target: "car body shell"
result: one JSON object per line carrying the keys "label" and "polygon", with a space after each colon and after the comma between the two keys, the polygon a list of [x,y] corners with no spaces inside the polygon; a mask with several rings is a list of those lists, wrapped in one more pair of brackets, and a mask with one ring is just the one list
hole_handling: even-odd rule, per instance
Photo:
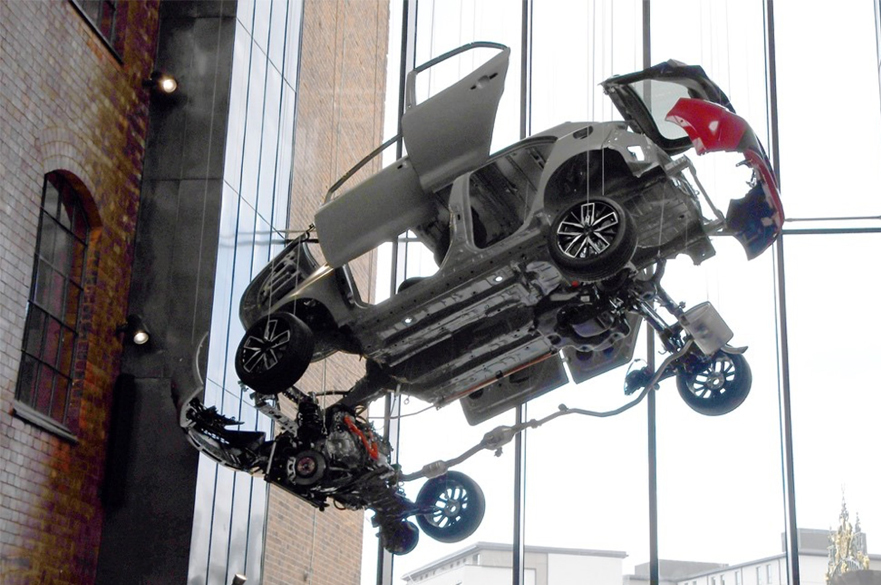
{"label": "car body shell", "polygon": [[[636,231],[636,249],[620,271],[632,276],[662,260],[686,253],[697,265],[714,254],[709,235],[726,232],[724,220],[704,217],[699,191],[689,179],[690,161],[670,156],[683,150],[682,136],[663,149],[633,115],[620,122],[566,123],[526,139],[491,156],[488,151],[492,125],[507,70],[507,49],[437,96],[407,110],[402,124],[409,155],[326,203],[314,217],[323,264],[315,257],[311,232],[293,241],[258,275],[244,293],[239,316],[246,329],[264,315],[286,310],[303,320],[315,334],[315,361],[339,350],[363,355],[389,386],[439,406],[469,396],[463,403],[469,422],[476,423],[518,403],[566,383],[564,359],[578,382],[630,361],[642,316],[597,293],[603,287],[555,261],[549,250],[553,220],[570,206],[597,196],[613,200],[625,210]],[[440,265],[434,276],[411,280],[393,297],[376,304],[366,303],[358,291],[347,262],[411,229],[434,254]],[[728,103],[719,89],[691,67],[687,72],[701,81],[690,84],[710,88],[698,97]],[[606,81],[606,89],[620,107],[625,86]]]}

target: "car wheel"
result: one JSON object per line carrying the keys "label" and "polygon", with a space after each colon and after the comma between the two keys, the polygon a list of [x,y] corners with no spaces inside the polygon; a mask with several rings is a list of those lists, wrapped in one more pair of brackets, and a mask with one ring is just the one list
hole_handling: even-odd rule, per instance
{"label": "car wheel", "polygon": [[461,541],[471,535],[480,526],[485,510],[485,499],[482,491],[475,481],[464,474],[454,471],[450,471],[444,475],[431,479],[424,484],[417,497],[416,504],[422,510],[430,510],[416,518],[421,529],[430,537],[441,542],[449,543]]}
{"label": "car wheel", "polygon": [[632,220],[624,209],[613,200],[602,197],[592,197],[568,207],[557,216],[551,226],[549,242],[550,254],[560,267],[585,281],[594,281],[611,277],[623,268],[632,257],[637,245],[636,230]]}
{"label": "car wheel", "polygon": [[398,555],[402,555],[407,554],[413,550],[418,543],[419,537],[419,531],[415,524],[407,520],[398,522],[394,522],[382,525],[380,532],[381,543],[384,549],[393,554]]}
{"label": "car wheel", "polygon": [[718,352],[711,361],[702,363],[693,368],[684,368],[677,372],[677,387],[680,395],[689,407],[701,414],[712,416],[727,414],[742,404],[749,393],[751,386],[751,373],[748,363],[742,355]]}
{"label": "car wheel", "polygon": [[301,320],[289,313],[279,312],[264,317],[253,324],[246,332],[235,354],[235,366],[237,374],[242,382],[257,392],[263,394],[274,395],[290,387],[299,380],[307,368],[313,356],[314,342],[312,331]]}

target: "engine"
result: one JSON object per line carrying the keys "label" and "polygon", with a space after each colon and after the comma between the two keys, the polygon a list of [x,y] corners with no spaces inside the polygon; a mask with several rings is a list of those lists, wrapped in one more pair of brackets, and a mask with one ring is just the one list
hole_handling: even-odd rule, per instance
{"label": "engine", "polygon": [[387,441],[377,434],[370,423],[357,417],[350,409],[340,406],[332,406],[324,412],[313,397],[305,397],[299,404],[296,429],[283,432],[275,440],[268,467],[267,480],[279,485],[321,509],[326,508],[328,496],[345,508],[360,509],[367,507],[369,498],[364,489],[374,484],[384,489],[396,473],[388,462],[390,447]]}

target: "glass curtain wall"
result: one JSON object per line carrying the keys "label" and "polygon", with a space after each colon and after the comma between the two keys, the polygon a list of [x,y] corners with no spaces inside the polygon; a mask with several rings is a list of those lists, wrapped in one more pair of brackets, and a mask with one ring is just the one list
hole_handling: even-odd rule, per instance
{"label": "glass curtain wall", "polygon": [[[872,258],[881,248],[881,201],[876,192],[881,179],[881,106],[878,71],[878,2],[865,1],[837,4],[834,10],[801,10],[786,2],[775,3],[781,178],[789,219],[784,244],[784,256],[791,390],[796,518],[799,528],[838,528],[845,503],[851,525],[858,525],[865,534],[870,557],[880,552],[881,524],[881,476],[871,468],[872,453],[881,438],[877,414],[881,407],[871,366],[878,358],[877,344],[870,337],[881,323],[877,313],[860,301],[871,296],[881,280]],[[820,581],[827,567],[801,565],[802,581]],[[871,563],[871,569],[881,569],[877,556]]]}
{"label": "glass curtain wall", "polygon": [[[868,551],[873,556],[872,569],[881,569],[877,554],[881,537],[881,478],[872,464],[873,451],[881,442],[881,428],[878,424],[881,399],[874,390],[879,387],[871,365],[879,359],[878,345],[870,338],[881,326],[881,317],[876,311],[854,306],[858,299],[881,285],[877,271],[865,269],[864,258],[867,251],[881,251],[881,233],[855,234],[792,234],[785,236],[785,257],[788,325],[789,329],[793,432],[797,522],[800,528],[838,528],[843,502],[847,508],[851,525],[858,525],[867,537]],[[801,566],[803,582],[820,582],[827,567]]]}
{"label": "glass curtain wall", "polygon": [[[648,561],[649,524],[646,401],[617,416],[606,418],[567,416],[528,433],[526,440],[525,544],[529,545],[627,554],[620,569],[630,573],[629,564]],[[641,1],[534,2],[532,15],[533,31],[532,39],[530,132],[540,132],[566,121],[608,121],[621,118],[598,84],[612,75],[633,72],[642,69],[642,5]],[[634,399],[623,394],[624,369],[616,369],[581,384],[570,384],[527,403],[528,419],[540,419],[556,411],[560,404],[591,411],[611,411]],[[633,357],[645,363],[645,325]],[[610,585],[621,581],[619,577],[596,575],[596,582]],[[575,575],[556,575],[565,583]]]}
{"label": "glass curtain wall", "polygon": [[[664,384],[658,399],[657,427],[659,526],[659,558],[735,564],[782,553],[781,536],[785,528],[781,469],[773,255],[770,251],[748,262],[740,245],[731,238],[715,237],[716,256],[696,268],[684,256],[668,264],[665,286],[674,297],[691,305],[710,300],[734,332],[733,346],[749,346],[745,356],[751,368],[753,381],[749,398],[735,411],[722,417],[706,417],[693,412],[678,398],[673,381]],[[651,53],[653,63],[671,59],[700,65],[726,93],[739,114],[750,122],[763,144],[770,147],[764,41],[764,6],[762,2],[654,0],[651,4]],[[738,154],[715,153],[701,158],[691,151],[685,155],[694,161],[705,189],[724,210],[729,200],[741,198],[747,191],[748,171],[735,165],[743,158]],[[792,192],[784,185],[783,200],[788,212]]]}
{"label": "glass curtain wall", "polygon": [[[236,347],[244,332],[238,318],[238,301],[250,280],[283,246],[288,219],[302,2],[298,0],[238,0],[220,225],[220,235],[205,392],[205,406],[215,406],[222,414],[243,421],[242,429],[263,431],[271,436],[271,420],[256,411],[249,396],[240,390],[232,361]],[[268,483],[223,467],[202,455],[200,459],[190,565],[190,583],[229,584],[236,573],[247,574],[249,581],[261,582]]]}
{"label": "glass curtain wall", "polygon": [[621,118],[598,84],[612,75],[632,72],[642,68],[642,2],[638,0],[566,0],[555,2],[534,2],[532,10],[532,52],[529,68],[532,82],[530,87],[531,103],[529,114],[531,133],[539,132],[567,121],[607,121]]}
{"label": "glass curtain wall", "polygon": [[[881,534],[880,479],[871,462],[872,449],[880,440],[871,364],[878,356],[869,337],[881,324],[874,312],[853,302],[872,295],[880,279],[870,260],[881,244],[879,199],[871,191],[881,182],[881,106],[878,69],[877,2],[838,3],[834,11],[790,2],[720,0],[530,2],[527,131],[531,135],[568,120],[607,120],[620,118],[597,84],[609,76],[643,68],[643,7],[650,6],[651,63],[672,59],[703,66],[769,149],[779,150],[779,171],[787,221],[783,244],[749,263],[736,241],[715,238],[716,256],[697,268],[686,258],[668,263],[664,284],[673,297],[690,305],[711,300],[734,331],[733,345],[747,346],[753,381],[750,397],[738,410],[719,418],[695,414],[678,398],[673,380],[662,383],[657,396],[657,449],[658,555],[661,559],[721,563],[740,569],[717,573],[720,584],[759,585],[785,583],[786,524],[782,446],[793,444],[797,526],[820,534],[837,526],[843,503],[866,535],[873,568],[881,568],[873,535]],[[525,542],[529,545],[625,552],[622,579],[646,580],[650,552],[647,412],[644,404],[622,415],[603,420],[568,417],[528,433],[526,444]],[[494,150],[518,140],[522,1],[458,2],[416,2],[415,65],[475,39],[511,45],[512,59],[493,144]],[[443,545],[424,537],[414,553],[396,559],[392,583],[403,583],[407,573],[480,541],[512,543],[515,477],[512,444],[499,460],[483,453],[459,468],[480,482],[487,497],[487,514],[479,531],[465,542]],[[401,419],[401,464],[407,472],[430,461],[452,457],[478,441],[486,430],[515,420],[511,411],[478,427],[468,427],[456,406]],[[528,418],[541,418],[562,404],[594,410],[612,409],[624,403],[622,369],[579,386],[571,385],[528,403]],[[735,155],[698,156],[689,152],[705,188],[719,203],[743,196],[748,175]],[[397,280],[434,271],[434,263],[405,237],[398,250]],[[824,582],[825,551],[800,556],[801,581]],[[781,409],[783,364],[788,365],[793,435],[786,436]],[[770,58],[776,58],[777,145],[772,145]],[[422,82],[423,97],[455,80],[452,73]],[[782,303],[774,295],[779,281],[786,286],[786,331],[777,326]],[[403,406],[404,415],[415,414],[426,406],[412,400]],[[775,43],[768,51],[768,10],[772,11]],[[705,571],[682,583],[717,582]],[[392,26],[391,46],[400,45],[400,27]],[[390,68],[389,87],[396,91],[397,69]],[[379,283],[392,280],[390,265]],[[508,568],[499,583],[513,578]],[[786,273],[778,281],[778,263]],[[371,572],[361,582],[375,582]]]}

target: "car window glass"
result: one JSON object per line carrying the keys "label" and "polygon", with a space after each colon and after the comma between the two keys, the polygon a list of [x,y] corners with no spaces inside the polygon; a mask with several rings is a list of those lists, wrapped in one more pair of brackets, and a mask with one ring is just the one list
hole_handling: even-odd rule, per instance
{"label": "car window glass", "polygon": [[629,85],[644,103],[661,135],[666,139],[673,140],[685,137],[686,133],[682,128],[666,120],[666,115],[681,97],[689,97],[687,88],[676,83],[654,80],[645,80],[629,84]]}

